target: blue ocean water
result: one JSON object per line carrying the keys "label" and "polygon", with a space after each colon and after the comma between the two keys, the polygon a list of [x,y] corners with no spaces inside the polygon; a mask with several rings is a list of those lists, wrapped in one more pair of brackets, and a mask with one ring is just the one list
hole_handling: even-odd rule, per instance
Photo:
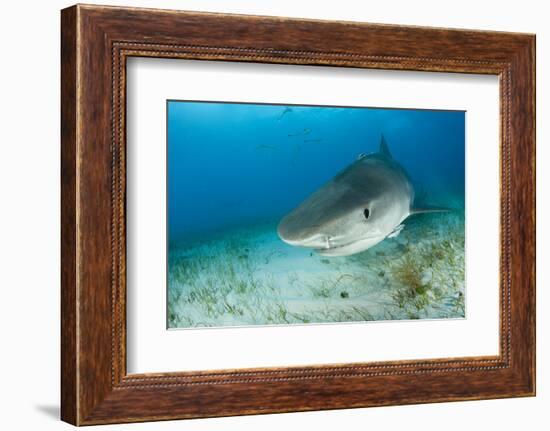
{"label": "blue ocean water", "polygon": [[376,152],[383,134],[393,156],[413,178],[418,195],[429,204],[464,209],[465,181],[465,112],[459,111],[252,104],[178,101],[167,101],[168,150],[167,154],[168,224],[168,241],[171,248],[222,235],[225,231],[252,224],[276,221],[295,207],[305,198],[364,153]]}

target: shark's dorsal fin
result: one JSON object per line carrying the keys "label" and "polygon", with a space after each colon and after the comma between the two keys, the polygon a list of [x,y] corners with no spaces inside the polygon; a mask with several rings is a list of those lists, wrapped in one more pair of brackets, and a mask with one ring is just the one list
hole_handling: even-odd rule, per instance
{"label": "shark's dorsal fin", "polygon": [[386,141],[383,135],[381,135],[381,137],[379,149],[379,153],[389,158],[392,158],[392,156],[390,152]]}

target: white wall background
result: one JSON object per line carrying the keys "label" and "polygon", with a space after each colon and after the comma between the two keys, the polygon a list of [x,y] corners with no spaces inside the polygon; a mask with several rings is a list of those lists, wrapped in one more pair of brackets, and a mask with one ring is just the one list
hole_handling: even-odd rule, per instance
{"label": "white wall background", "polygon": [[[59,153],[59,9],[72,4],[65,0],[36,1],[4,2],[0,16],[2,55],[0,70],[0,290],[1,349],[0,354],[0,428],[10,430],[27,429],[60,430],[71,428],[57,419],[59,407]],[[102,4],[109,4],[283,16],[527,32],[537,33],[538,201],[538,396],[533,398],[317,412],[99,427],[95,429],[194,430],[362,429],[463,430],[485,427],[502,430],[528,429],[537,430],[547,429],[550,419],[550,335],[548,309],[550,297],[543,289],[550,281],[550,273],[544,265],[550,258],[550,230],[544,220],[550,218],[550,194],[543,188],[550,183],[550,170],[542,168],[550,161],[550,152],[546,144],[550,128],[546,120],[550,115],[549,71],[550,31],[547,21],[549,14],[543,1],[465,0],[458,2],[415,0],[363,2],[350,0],[327,1],[271,0],[256,1],[236,0],[136,0],[111,2],[104,0]]]}

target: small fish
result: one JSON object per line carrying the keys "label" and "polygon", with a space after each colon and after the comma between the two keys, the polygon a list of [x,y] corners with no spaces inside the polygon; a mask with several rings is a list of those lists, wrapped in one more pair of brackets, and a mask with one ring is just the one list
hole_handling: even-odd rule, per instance
{"label": "small fish", "polygon": [[303,136],[308,135],[311,133],[311,129],[308,128],[304,128],[303,130],[299,132],[293,133],[288,134],[289,137]]}
{"label": "small fish", "polygon": [[257,145],[256,148],[257,149],[266,149],[275,150],[276,148],[275,146],[262,144],[261,145]]}
{"label": "small fish", "polygon": [[277,120],[277,121],[281,121],[284,116],[289,113],[293,112],[293,109],[290,107],[285,107],[285,108],[280,115]]}

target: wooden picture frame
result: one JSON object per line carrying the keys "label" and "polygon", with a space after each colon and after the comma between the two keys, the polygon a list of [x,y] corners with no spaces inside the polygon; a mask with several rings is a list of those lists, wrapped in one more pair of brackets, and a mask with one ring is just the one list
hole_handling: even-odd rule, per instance
{"label": "wooden picture frame", "polygon": [[[62,10],[61,42],[62,202],[62,232],[61,419],[75,425],[82,425],[406,404],[526,396],[535,395],[535,35],[523,34],[385,25],[79,5]],[[497,356],[277,368],[145,374],[126,374],[125,157],[125,64],[131,56],[350,67],[382,69],[490,74],[500,76],[501,219],[500,224],[500,352]]]}

